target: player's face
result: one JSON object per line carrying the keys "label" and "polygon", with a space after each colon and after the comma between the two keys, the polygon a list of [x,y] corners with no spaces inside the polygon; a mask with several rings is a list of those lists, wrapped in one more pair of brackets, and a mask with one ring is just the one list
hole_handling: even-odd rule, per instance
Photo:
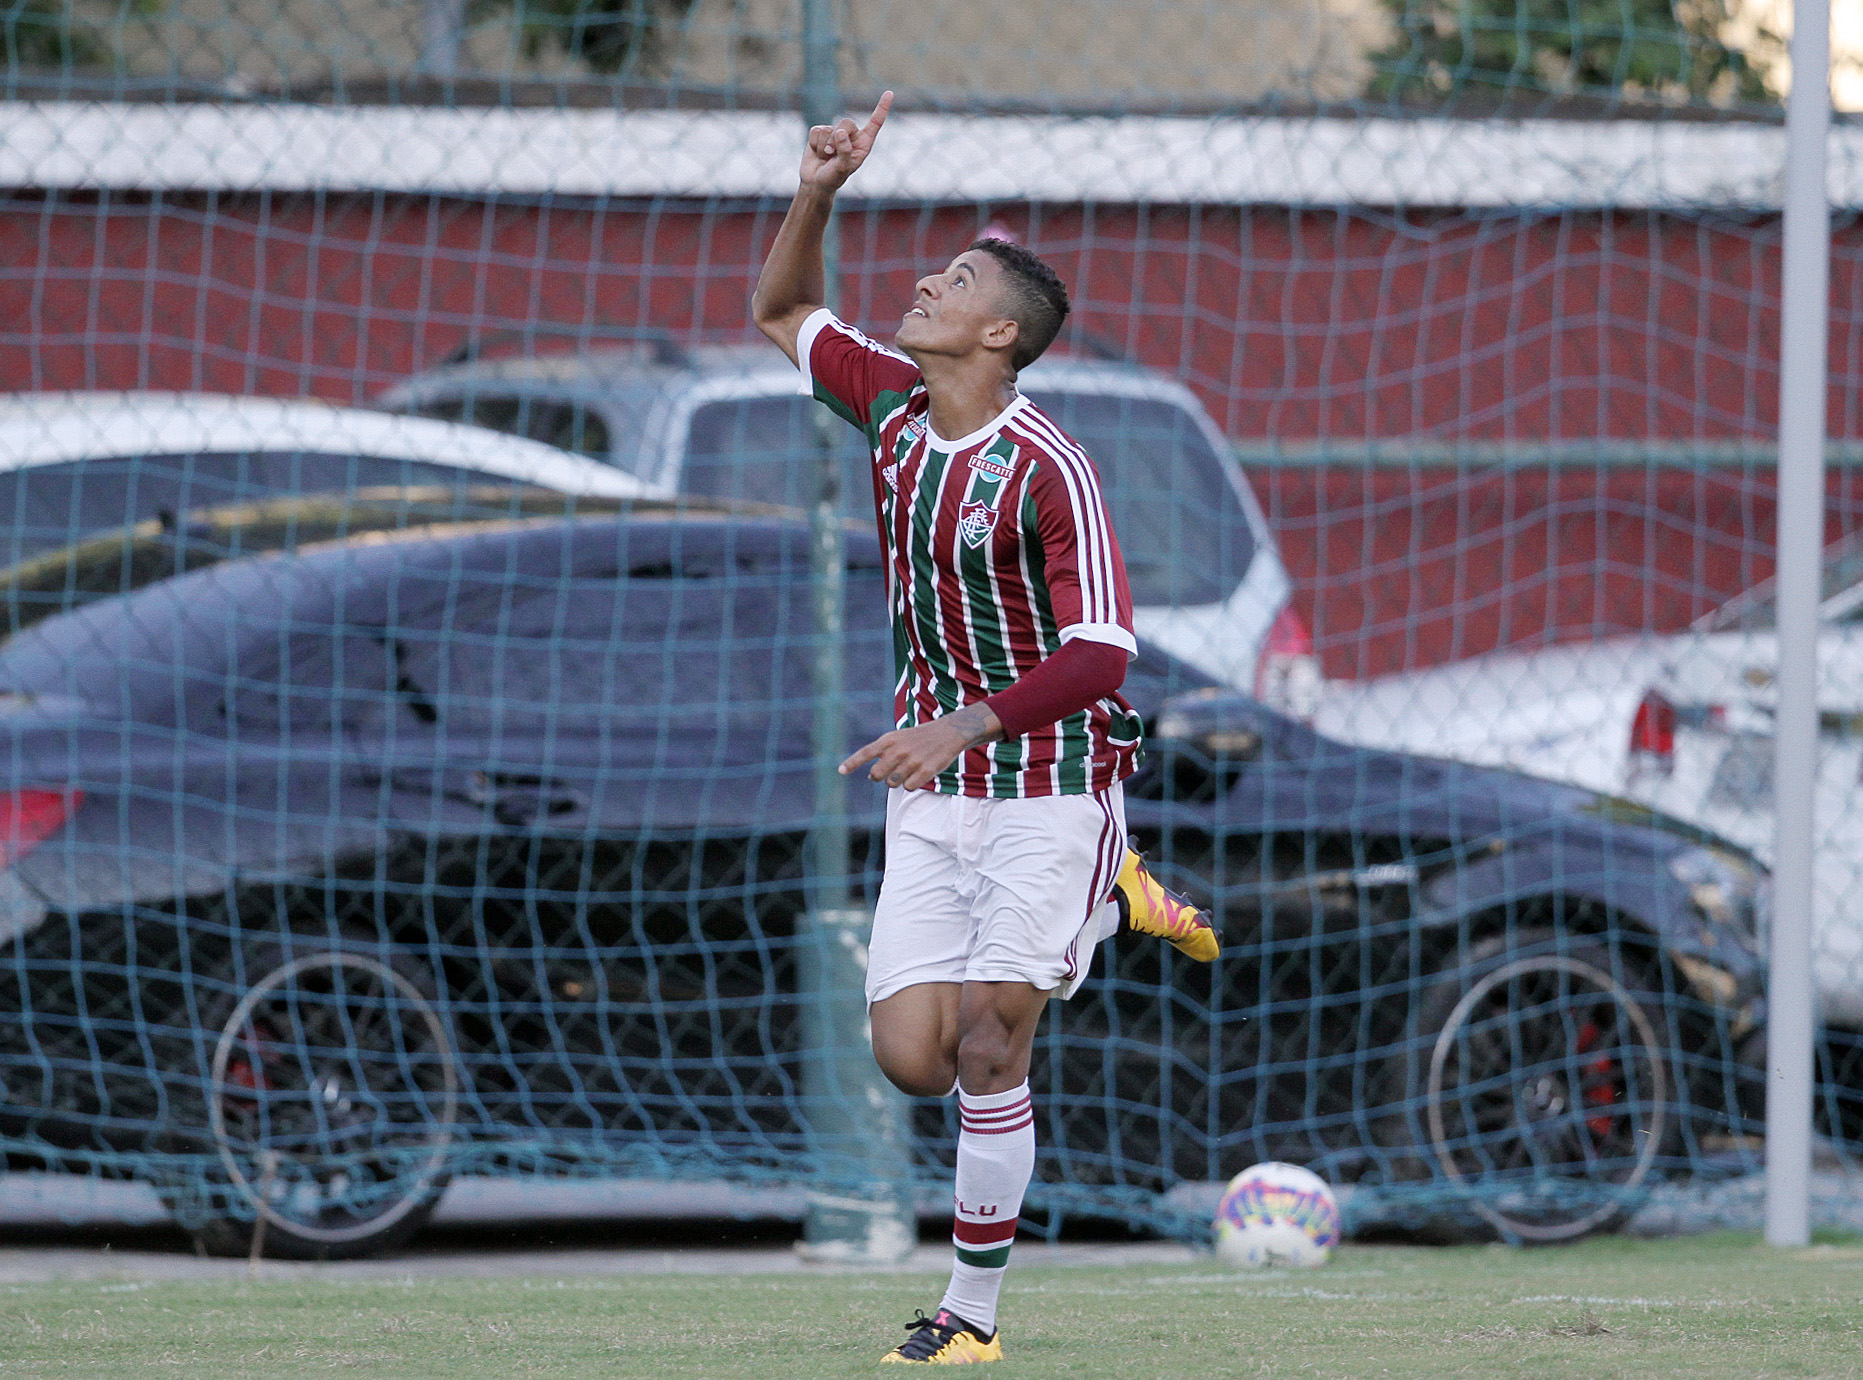
{"label": "player's face", "polygon": [[916,286],[914,302],[902,318],[895,343],[907,354],[964,355],[976,350],[991,331],[998,333],[1007,318],[1000,306],[1005,287],[1005,270],[993,256],[984,251],[965,251],[942,272],[921,278]]}

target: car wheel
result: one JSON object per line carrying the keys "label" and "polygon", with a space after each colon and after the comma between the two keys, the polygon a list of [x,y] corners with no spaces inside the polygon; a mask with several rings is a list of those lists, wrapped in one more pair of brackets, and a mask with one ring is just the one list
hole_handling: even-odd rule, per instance
{"label": "car wheel", "polygon": [[1679,1119],[1671,1102],[1671,1064],[1647,995],[1626,987],[1608,949],[1594,942],[1560,945],[1550,933],[1532,932],[1484,943],[1428,990],[1418,1013],[1423,1055],[1417,1092],[1429,1160],[1461,1191],[1469,1207],[1503,1238],[1528,1242],[1560,1242],[1620,1225],[1631,1213],[1656,1163],[1679,1139]]}
{"label": "car wheel", "polygon": [[193,1210],[176,1212],[203,1249],[212,1254],[246,1255],[254,1251],[284,1259],[355,1259],[402,1245],[428,1220],[445,1186],[450,1146],[458,1123],[459,1075],[454,1040],[436,1002],[431,980],[406,960],[359,942],[294,934],[247,946],[208,1020],[210,1062],[196,1110],[209,1150],[204,1174],[170,1196],[190,1199]]}

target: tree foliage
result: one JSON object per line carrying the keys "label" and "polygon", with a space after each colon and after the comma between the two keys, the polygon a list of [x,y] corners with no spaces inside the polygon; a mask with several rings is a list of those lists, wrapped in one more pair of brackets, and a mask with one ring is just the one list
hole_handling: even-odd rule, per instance
{"label": "tree foliage", "polygon": [[4,45],[4,58],[8,71],[31,71],[60,70],[95,65],[107,60],[107,47],[93,27],[75,16],[69,0],[0,0],[0,45]]}
{"label": "tree foliage", "polygon": [[666,30],[688,12],[696,0],[476,0],[471,9],[475,16],[515,11],[526,54],[534,59],[552,47],[583,60],[596,72],[613,75],[641,75],[652,70],[663,53]]}
{"label": "tree foliage", "polygon": [[[1516,93],[1546,95],[1605,94],[1634,99],[1764,102],[1776,99],[1751,56],[1726,41],[1734,20],[1727,0],[1382,0],[1395,21],[1396,38],[1374,58],[1373,94],[1402,98]],[[1778,45],[1778,38],[1762,29],[1755,34],[1757,43]]]}

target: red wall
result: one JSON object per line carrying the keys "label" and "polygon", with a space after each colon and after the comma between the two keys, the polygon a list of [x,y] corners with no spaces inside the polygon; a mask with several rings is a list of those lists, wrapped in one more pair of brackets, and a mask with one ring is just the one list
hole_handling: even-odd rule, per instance
{"label": "red wall", "polygon": [[[989,220],[1008,225],[1054,261],[1074,288],[1079,326],[1103,342],[1188,378],[1230,434],[1248,440],[1726,440],[1769,436],[1777,388],[1777,220],[1679,217],[1646,214],[1403,214],[1251,208],[960,208],[857,210],[845,222],[849,314],[885,331],[924,266],[942,262]],[[748,287],[781,208],[774,205],[489,203],[445,197],[18,197],[0,203],[0,371],[9,388],[167,388],[311,395],[356,402],[478,332],[543,322],[658,327],[731,339],[745,334]],[[1675,627],[1771,570],[1771,479],[1762,472],[1630,468],[1515,471],[1338,467],[1255,472],[1330,671],[1351,676],[1427,664],[1508,644]],[[1855,335],[1863,313],[1863,232],[1848,222],[1837,229],[1831,420],[1837,435],[1863,435]]]}

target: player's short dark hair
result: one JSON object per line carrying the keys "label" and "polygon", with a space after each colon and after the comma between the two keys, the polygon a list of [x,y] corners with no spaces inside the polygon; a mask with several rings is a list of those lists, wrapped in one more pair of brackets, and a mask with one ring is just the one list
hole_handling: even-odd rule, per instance
{"label": "player's short dark hair", "polygon": [[1018,372],[1041,356],[1058,334],[1070,311],[1067,289],[1054,269],[1026,247],[1003,239],[989,238],[977,240],[968,248],[990,254],[1005,269],[1010,295],[1010,316],[1018,322],[1019,332],[1011,363]]}

